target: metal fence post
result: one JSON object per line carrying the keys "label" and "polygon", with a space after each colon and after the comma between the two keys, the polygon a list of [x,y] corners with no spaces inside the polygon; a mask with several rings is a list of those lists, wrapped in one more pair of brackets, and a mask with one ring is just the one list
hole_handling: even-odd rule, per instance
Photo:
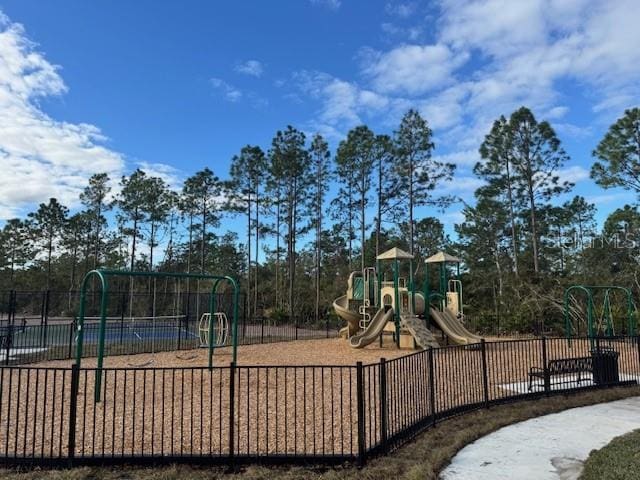
{"label": "metal fence post", "polygon": [[429,396],[430,411],[431,421],[432,426],[436,426],[436,418],[435,389],[436,391],[435,382],[435,371],[434,360],[433,347],[429,347],[428,354],[429,376],[429,385],[430,389]]}
{"label": "metal fence post", "polygon": [[548,366],[547,346],[546,337],[542,336],[542,358],[543,364],[544,386],[544,391],[547,396],[550,392],[550,378]]}
{"label": "metal fence post", "polygon": [[364,401],[364,383],[363,366],[362,362],[356,362],[356,378],[357,424],[357,437],[358,445],[357,460],[358,466],[363,466],[365,459],[365,429],[364,412],[365,408]]}
{"label": "metal fence post", "polygon": [[489,408],[489,395],[488,374],[488,370],[486,348],[486,343],[484,338],[482,338],[481,341],[482,366],[483,378],[483,387],[485,408]]}
{"label": "metal fence post", "polygon": [[388,451],[387,438],[388,440],[388,421],[387,386],[386,359],[382,358],[380,362],[379,371],[379,382],[380,408],[381,442],[383,454]]}
{"label": "metal fence post", "polygon": [[48,335],[48,321],[50,306],[50,290],[46,290],[45,295],[44,305],[43,312],[43,318],[42,347],[47,347]]}
{"label": "metal fence post", "polygon": [[235,438],[235,376],[236,366],[234,362],[231,362],[229,369],[229,408],[229,465],[232,467],[235,448],[234,442]]}
{"label": "metal fence post", "polygon": [[10,353],[11,347],[13,340],[13,328],[15,324],[16,299],[16,295],[17,295],[15,290],[10,290],[9,301],[7,324],[7,329],[5,339],[6,354],[5,357],[5,364],[8,365],[10,361]]}
{"label": "metal fence post", "polygon": [[15,326],[15,318],[17,311],[17,292],[16,290],[12,290],[10,296],[9,315],[8,319],[8,323],[14,324]]}
{"label": "metal fence post", "polygon": [[80,370],[77,364],[74,363],[71,368],[70,404],[69,409],[69,424],[68,447],[68,462],[69,466],[72,466],[75,455],[76,437],[77,410],[78,403],[77,399],[79,387],[79,382]]}

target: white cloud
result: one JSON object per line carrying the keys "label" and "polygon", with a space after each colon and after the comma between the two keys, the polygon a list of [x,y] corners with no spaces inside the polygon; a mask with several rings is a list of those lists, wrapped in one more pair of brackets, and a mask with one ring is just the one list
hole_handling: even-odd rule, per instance
{"label": "white cloud", "polygon": [[341,0],[309,0],[312,5],[317,5],[326,7],[332,10],[336,10],[340,8],[341,4]]}
{"label": "white cloud", "polygon": [[300,71],[293,74],[293,82],[302,93],[320,102],[320,108],[315,119],[310,126],[311,130],[320,132],[327,136],[336,139],[342,138],[347,130],[364,122],[365,118],[385,116],[385,120],[396,124],[400,116],[408,107],[408,103],[404,99],[393,98],[359,87],[356,83],[343,80],[321,72]]}
{"label": "white cloud", "polygon": [[441,162],[452,163],[458,166],[467,167],[472,167],[481,160],[480,156],[477,149],[468,149],[454,152],[442,155],[434,155],[434,159]]}
{"label": "white cloud", "polygon": [[590,137],[593,133],[593,129],[587,125],[586,127],[582,126],[575,125],[571,123],[558,123],[554,122],[552,125],[555,131],[562,137],[570,137],[576,139],[584,139]]}
{"label": "white cloud", "polygon": [[397,16],[404,19],[408,18],[415,14],[418,6],[417,2],[402,2],[398,3],[390,2],[385,5],[385,10],[387,14]]}
{"label": "white cloud", "polygon": [[259,78],[263,74],[264,70],[262,63],[256,60],[247,60],[247,61],[237,64],[234,69],[236,72],[252,76]]}
{"label": "white cloud", "polygon": [[614,203],[620,207],[625,204],[630,204],[636,202],[636,196],[632,192],[622,191],[624,192],[605,193],[597,195],[591,195],[586,197],[586,201],[594,204],[597,206],[603,204],[609,204]]}
{"label": "white cloud", "polygon": [[589,170],[581,166],[575,165],[573,166],[566,167],[558,171],[558,175],[561,182],[567,181],[575,184],[590,178],[590,174]]}
{"label": "white cloud", "polygon": [[485,182],[477,177],[473,176],[465,176],[457,175],[450,181],[442,184],[438,187],[437,192],[439,194],[453,194],[462,197],[470,197],[479,188],[486,184]]}
{"label": "white cloud", "polygon": [[119,176],[124,166],[123,156],[109,149],[104,144],[106,139],[97,126],[84,123],[73,124],[54,120],[41,110],[38,103],[40,98],[62,95],[68,90],[56,66],[52,65],[26,36],[24,29],[20,24],[12,23],[4,14],[0,13],[0,171],[4,172],[0,177],[0,219],[20,214],[22,209],[55,196],[64,204],[74,208],[78,203],[78,195],[91,175],[98,172],[106,172],[112,176]]}
{"label": "white cloud", "polygon": [[465,62],[468,57],[465,53],[455,55],[446,45],[440,44],[434,45],[404,45],[397,47],[386,53],[382,53],[371,50],[365,50],[362,54],[364,66],[363,71],[370,78],[375,89],[385,93],[399,93],[413,95],[422,94],[437,87],[441,87],[453,81],[452,75],[455,70]]}
{"label": "white cloud", "polygon": [[223,80],[219,78],[214,77],[210,79],[211,84],[216,90],[222,94],[223,98],[230,102],[236,102],[240,100],[243,96],[242,91],[234,86]]}
{"label": "white cloud", "polygon": [[176,191],[181,189],[183,181],[183,172],[170,165],[162,163],[154,163],[143,161],[138,163],[139,168],[149,176],[161,178],[171,189]]}

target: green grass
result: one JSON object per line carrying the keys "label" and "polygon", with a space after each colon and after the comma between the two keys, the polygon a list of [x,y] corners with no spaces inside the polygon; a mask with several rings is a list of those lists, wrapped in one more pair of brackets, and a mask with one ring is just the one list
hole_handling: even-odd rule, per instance
{"label": "green grass", "polygon": [[[0,469],[0,477],[4,480],[34,480],[42,478],[57,480],[208,480],[216,479],[231,480],[300,480],[307,479],[330,480],[380,479],[435,480],[438,474],[461,448],[483,436],[507,425],[539,416],[571,408],[612,401],[640,394],[640,387],[629,387],[580,393],[568,396],[558,396],[493,407],[457,417],[446,421],[420,435],[416,439],[390,455],[370,459],[364,468],[358,469],[350,465],[334,468],[292,467],[270,468],[258,466],[248,467],[236,473],[228,473],[218,468],[199,468],[183,465],[152,468],[121,467],[79,468],[64,470],[35,470],[25,471]],[[606,477],[594,476],[587,479],[628,478],[633,477]],[[639,459],[635,458],[636,472],[640,470]]]}
{"label": "green grass", "polygon": [[640,429],[615,438],[607,445],[601,449],[592,451],[585,463],[584,470],[580,478],[583,480],[637,480],[640,476]]}

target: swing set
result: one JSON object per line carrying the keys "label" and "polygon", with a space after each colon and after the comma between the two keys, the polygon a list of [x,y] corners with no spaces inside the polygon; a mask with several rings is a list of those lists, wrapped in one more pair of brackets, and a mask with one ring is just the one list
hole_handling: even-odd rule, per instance
{"label": "swing set", "polygon": [[[625,298],[625,309],[627,328],[627,335],[635,335],[634,305],[631,291],[627,288],[619,286],[605,285],[588,286],[584,285],[572,285],[564,291],[564,310],[565,332],[569,340],[577,330],[576,326],[572,324],[572,318],[581,317],[586,320],[587,328],[587,334],[590,339],[601,335],[611,337],[616,335],[612,302],[612,296],[619,291]],[[582,294],[586,300],[586,313],[582,309],[576,314],[577,298],[575,294]],[[594,293],[603,292],[602,305],[597,309],[594,299]]]}
{"label": "swing set", "polygon": [[227,284],[233,289],[233,299],[231,329],[232,362],[236,364],[237,356],[237,343],[239,286],[235,279],[229,276],[223,276],[203,274],[151,272],[98,269],[88,272],[84,277],[81,288],[79,314],[77,323],[76,340],[76,355],[75,362],[78,369],[81,365],[85,328],[87,291],[92,279],[98,279],[101,291],[99,313],[99,322],[97,356],[97,366],[95,378],[95,401],[100,402],[105,343],[105,335],[107,328],[107,313],[109,302],[109,279],[113,277],[141,278],[153,279],[153,304],[151,317],[136,317],[132,315],[133,292],[130,299],[130,311],[131,327],[135,329],[136,322],[142,318],[146,321],[151,320],[152,336],[152,345],[154,345],[156,319],[156,279],[161,278],[166,279],[170,278],[177,279],[195,280],[199,283],[202,279],[213,282],[209,295],[209,312],[203,314],[200,319],[199,330],[201,345],[208,348],[208,368],[213,368],[213,354],[215,348],[226,344],[229,327],[229,322],[224,312],[217,312],[216,299],[220,285]]}

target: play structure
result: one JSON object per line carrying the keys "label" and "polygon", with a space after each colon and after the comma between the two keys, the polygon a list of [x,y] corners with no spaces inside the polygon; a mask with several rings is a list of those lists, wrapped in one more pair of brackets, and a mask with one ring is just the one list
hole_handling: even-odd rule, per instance
{"label": "play structure", "polygon": [[[427,325],[428,316],[453,344],[464,345],[480,342],[480,338],[467,330],[462,323],[463,310],[462,297],[462,284],[459,278],[459,259],[443,252],[437,254],[427,259],[425,265],[425,281],[423,291],[418,291],[414,288],[413,255],[395,247],[376,257],[376,266],[350,273],[346,294],[336,299],[333,305],[335,312],[348,323],[340,332],[341,336],[348,339],[351,346],[355,348],[362,348],[379,339],[381,344],[383,335],[388,334],[392,335],[397,346],[401,348],[426,348],[439,345]],[[429,265],[439,265],[439,282],[437,289],[431,289],[429,279]],[[408,279],[400,275],[400,261],[408,261],[409,271]],[[456,278],[448,278],[448,267],[454,263],[457,268]],[[392,280],[387,280],[385,274],[391,264]]]}
{"label": "play structure", "polygon": [[100,292],[97,357],[97,366],[95,378],[95,401],[99,403],[101,396],[101,384],[107,326],[107,315],[110,303],[109,298],[109,279],[113,277],[124,277],[130,279],[131,288],[133,293],[134,279],[149,279],[148,287],[153,289],[153,295],[151,325],[155,330],[156,317],[157,279],[192,280],[198,282],[198,287],[200,281],[210,281],[212,285],[209,294],[209,312],[204,313],[200,319],[199,330],[201,345],[208,349],[208,367],[213,368],[213,354],[216,347],[226,344],[229,327],[229,323],[225,313],[216,311],[216,299],[220,285],[226,283],[233,289],[232,348],[232,361],[236,363],[237,357],[238,305],[239,289],[237,282],[232,277],[202,274],[127,271],[98,269],[88,272],[85,276],[82,283],[80,297],[79,313],[77,321],[76,346],[76,365],[80,369],[83,353],[83,344],[85,329],[85,315],[88,290],[93,280],[97,280]]}
{"label": "play structure", "polygon": [[[573,285],[565,290],[563,303],[564,308],[565,333],[568,339],[578,334],[581,325],[585,327],[587,337],[592,338],[602,336],[608,337],[623,333],[621,329],[626,327],[626,335],[635,335],[635,308],[631,291],[625,287],[609,285]],[[615,331],[617,323],[619,330]],[[624,299],[620,303],[620,297]]]}

